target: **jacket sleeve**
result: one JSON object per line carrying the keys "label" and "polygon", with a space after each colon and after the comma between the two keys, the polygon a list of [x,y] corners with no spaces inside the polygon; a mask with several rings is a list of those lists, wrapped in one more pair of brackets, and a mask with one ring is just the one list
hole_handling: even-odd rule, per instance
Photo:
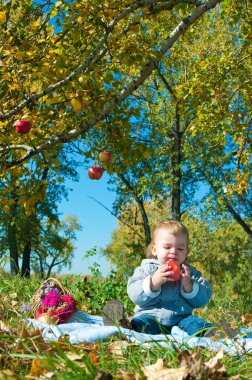
{"label": "jacket sleeve", "polygon": [[133,275],[129,278],[127,288],[127,292],[129,296],[133,303],[141,307],[148,307],[149,303],[153,304],[153,298],[155,298],[161,293],[161,288],[155,292],[151,291],[150,286],[150,279],[153,271],[149,270],[145,271],[141,267],[137,267],[135,270]]}
{"label": "jacket sleeve", "polygon": [[212,295],[213,291],[209,282],[205,279],[203,277],[200,271],[191,266],[189,266],[191,271],[191,278],[193,282],[193,289],[191,293],[186,293],[181,286],[181,295],[186,299],[187,303],[191,305],[194,308],[199,308],[206,305],[210,300]]}

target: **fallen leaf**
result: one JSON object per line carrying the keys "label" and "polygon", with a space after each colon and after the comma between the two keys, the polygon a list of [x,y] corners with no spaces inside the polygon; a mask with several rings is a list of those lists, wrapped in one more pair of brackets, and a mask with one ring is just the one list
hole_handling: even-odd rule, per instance
{"label": "fallen leaf", "polygon": [[44,378],[49,379],[53,378],[55,375],[55,373],[53,372],[49,372],[45,374],[44,377]]}
{"label": "fallen leaf", "polygon": [[252,321],[252,315],[250,314],[246,314],[241,316],[242,324],[246,326],[250,326],[249,325]]}
{"label": "fallen leaf", "polygon": [[0,331],[3,331],[5,333],[10,333],[10,329],[5,325],[5,323],[0,320]]}
{"label": "fallen leaf", "polygon": [[164,368],[163,360],[160,358],[153,364],[148,366],[142,367],[142,370],[147,379],[148,380],[181,380],[185,379],[188,373],[188,372],[187,368],[183,367],[179,368]]}
{"label": "fallen leaf", "polygon": [[84,352],[83,354],[79,354],[72,352],[67,352],[66,355],[69,360],[74,361],[78,361],[83,359],[84,355]]}
{"label": "fallen leaf", "polygon": [[99,357],[98,353],[94,351],[90,351],[88,355],[89,358],[92,363],[95,364],[99,362]]}
{"label": "fallen leaf", "polygon": [[140,374],[136,373],[131,373],[133,372],[127,373],[123,370],[121,369],[118,373],[117,371],[116,378],[118,380],[142,380],[143,378]]}
{"label": "fallen leaf", "polygon": [[224,366],[220,361],[224,356],[223,349],[220,349],[214,357],[209,360],[210,361],[205,362],[203,357],[200,351],[194,353],[190,351],[186,350],[183,351],[177,356],[180,361],[180,365],[182,368],[186,368],[188,377],[184,378],[184,380],[188,379],[212,380],[222,380],[227,379],[234,380],[238,380],[240,376],[228,377],[226,370]]}
{"label": "fallen leaf", "polygon": [[0,371],[0,380],[16,380],[16,374],[12,371],[8,369],[6,370],[4,370]]}
{"label": "fallen leaf", "polygon": [[94,380],[113,380],[113,376],[110,374],[103,371],[99,371]]}
{"label": "fallen leaf", "polygon": [[206,377],[202,377],[209,371],[205,368],[204,367],[204,363],[202,355],[200,350],[196,352],[192,352],[187,350],[183,350],[178,356],[179,361],[180,359],[180,367],[184,368],[183,367],[187,369],[189,375],[193,378],[198,378],[200,374],[200,378],[204,379]]}
{"label": "fallen leaf", "polygon": [[222,348],[221,348],[214,357],[207,362],[205,362],[205,364],[208,368],[213,369],[218,364],[219,360],[220,360],[224,357],[224,353]]}
{"label": "fallen leaf", "polygon": [[45,367],[48,363],[48,361],[44,359],[34,358],[32,362],[31,369],[28,375],[27,374],[27,378],[38,377],[47,373],[48,372],[45,368]]}
{"label": "fallen leaf", "polygon": [[111,352],[111,353],[117,356],[124,356],[125,352],[127,349],[129,345],[130,344],[126,341],[113,341],[109,343],[109,348]]}

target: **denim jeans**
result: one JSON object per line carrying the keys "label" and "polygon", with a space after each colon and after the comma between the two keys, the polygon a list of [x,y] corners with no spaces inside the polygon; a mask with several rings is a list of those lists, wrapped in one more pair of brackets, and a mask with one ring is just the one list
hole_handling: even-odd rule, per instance
{"label": "denim jeans", "polygon": [[183,319],[178,323],[178,327],[184,331],[189,335],[203,336],[205,331],[216,325],[212,323],[207,322],[204,318],[199,317],[195,315],[191,315]]}
{"label": "denim jeans", "polygon": [[[147,314],[143,314],[132,318],[131,323],[132,329],[138,332],[143,332],[143,333],[156,335],[157,334],[170,334],[172,326],[170,327],[163,325],[153,316]],[[215,324],[206,322],[204,319],[194,315],[189,316],[184,318],[179,322],[177,326],[188,334],[191,335],[203,335],[206,330],[213,326]]]}
{"label": "denim jeans", "polygon": [[171,330],[172,329],[168,327],[161,324],[160,323],[156,318],[150,315],[146,314],[142,314],[142,315],[135,317],[132,318],[131,323],[132,329],[138,332],[149,334],[157,335],[158,334],[170,334]]}

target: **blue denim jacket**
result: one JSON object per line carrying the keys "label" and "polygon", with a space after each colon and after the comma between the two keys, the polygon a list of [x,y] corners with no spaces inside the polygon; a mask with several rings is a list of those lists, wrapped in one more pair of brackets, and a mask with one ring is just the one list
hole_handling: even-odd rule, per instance
{"label": "blue denim jacket", "polygon": [[154,292],[150,288],[150,277],[154,274],[158,267],[162,265],[158,260],[152,259],[144,259],[139,267],[136,268],[133,275],[129,278],[128,282],[127,291],[130,298],[136,305],[135,310],[135,316],[143,314],[143,313],[151,315],[157,318],[161,324],[170,327],[178,324],[183,319],[192,314],[193,309],[202,307],[208,303],[212,295],[212,289],[210,285],[202,276],[201,272],[192,266],[186,263],[186,265],[191,269],[191,276],[193,283],[193,289],[191,293],[184,292],[180,281],[173,282],[169,281],[163,284],[160,289]]}

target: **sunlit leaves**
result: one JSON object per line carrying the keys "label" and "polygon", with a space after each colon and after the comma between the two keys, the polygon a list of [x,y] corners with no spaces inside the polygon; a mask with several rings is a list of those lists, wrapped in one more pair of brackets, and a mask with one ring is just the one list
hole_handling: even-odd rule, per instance
{"label": "sunlit leaves", "polygon": [[7,19],[6,14],[4,11],[1,11],[0,14],[0,24],[4,24],[5,23]]}

